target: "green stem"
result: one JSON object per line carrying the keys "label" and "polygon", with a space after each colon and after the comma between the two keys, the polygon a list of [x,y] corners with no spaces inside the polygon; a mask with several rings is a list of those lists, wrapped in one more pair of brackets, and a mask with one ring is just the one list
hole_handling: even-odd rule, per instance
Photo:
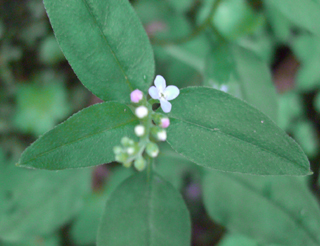
{"label": "green stem", "polygon": [[188,35],[184,37],[173,40],[165,40],[163,39],[161,40],[154,38],[151,39],[151,43],[155,45],[165,45],[180,44],[185,43],[191,40],[197,36],[209,26],[219,5],[222,0],[216,0],[213,5],[210,13],[203,23],[199,26],[191,33]]}

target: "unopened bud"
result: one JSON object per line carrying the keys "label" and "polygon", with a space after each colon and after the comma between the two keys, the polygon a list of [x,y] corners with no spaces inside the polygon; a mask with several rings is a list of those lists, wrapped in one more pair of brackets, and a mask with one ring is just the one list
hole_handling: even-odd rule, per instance
{"label": "unopened bud", "polygon": [[139,137],[143,136],[145,133],[145,127],[142,125],[137,125],[134,130],[136,135]]}
{"label": "unopened bud", "polygon": [[130,147],[130,146],[134,145],[134,141],[131,139],[127,137],[123,137],[121,140],[121,144],[126,147]]}
{"label": "unopened bud", "polygon": [[119,146],[115,146],[113,149],[114,154],[117,155],[118,155],[123,152],[123,149]]}
{"label": "unopened bud", "polygon": [[159,152],[159,150],[158,145],[152,142],[149,142],[146,146],[146,152],[150,157],[154,158],[158,156]]}
{"label": "unopened bud", "polygon": [[132,163],[131,160],[130,162],[125,162],[124,161],[123,166],[127,168],[131,167]]}
{"label": "unopened bud", "polygon": [[137,170],[140,171],[144,170],[146,166],[146,162],[143,157],[139,157],[134,161],[134,165]]}
{"label": "unopened bud", "polygon": [[140,90],[136,89],[137,90],[132,91],[130,95],[130,98],[133,103],[137,103],[142,100],[143,96],[143,94]]}
{"label": "unopened bud", "polygon": [[141,119],[146,117],[148,115],[148,111],[147,107],[143,106],[138,106],[140,107],[136,108],[135,113],[137,117]]}
{"label": "unopened bud", "polygon": [[128,158],[128,154],[124,153],[121,153],[117,155],[116,154],[115,159],[116,161],[122,163],[126,162]]}
{"label": "unopened bud", "polygon": [[167,117],[163,118],[162,118],[160,123],[160,127],[165,128],[169,127],[170,123],[170,122],[169,118],[165,118]]}
{"label": "unopened bud", "polygon": [[156,140],[161,141],[165,141],[167,137],[166,130],[163,129],[157,126],[151,128],[151,133]]}

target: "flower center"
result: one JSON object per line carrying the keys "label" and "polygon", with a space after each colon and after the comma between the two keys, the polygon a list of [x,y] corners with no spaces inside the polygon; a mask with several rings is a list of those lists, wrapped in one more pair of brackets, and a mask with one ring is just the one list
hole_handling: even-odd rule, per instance
{"label": "flower center", "polygon": [[166,97],[164,93],[160,92],[159,93],[159,98],[162,99],[166,99]]}

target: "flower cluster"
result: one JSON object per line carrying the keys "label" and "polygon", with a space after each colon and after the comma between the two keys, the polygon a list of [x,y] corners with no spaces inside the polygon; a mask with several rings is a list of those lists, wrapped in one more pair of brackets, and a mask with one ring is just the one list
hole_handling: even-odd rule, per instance
{"label": "flower cluster", "polygon": [[[158,157],[159,152],[159,148],[156,142],[161,141],[166,141],[167,135],[165,128],[169,127],[170,123],[169,118],[159,113],[154,112],[151,105],[141,91],[137,89],[133,91],[130,95],[131,102],[133,103],[133,111],[140,122],[134,129],[135,135],[140,138],[138,143],[127,137],[122,138],[121,142],[121,146],[114,147],[115,159],[126,167],[131,167],[133,165],[139,172],[145,169],[147,165],[147,159]],[[167,100],[172,100],[179,95],[179,89],[175,86],[170,86],[166,87],[166,83],[163,77],[158,75],[154,82],[155,86],[153,86],[149,89],[149,93],[154,102],[160,102],[161,107],[164,112],[170,112],[172,107],[170,102]]]}

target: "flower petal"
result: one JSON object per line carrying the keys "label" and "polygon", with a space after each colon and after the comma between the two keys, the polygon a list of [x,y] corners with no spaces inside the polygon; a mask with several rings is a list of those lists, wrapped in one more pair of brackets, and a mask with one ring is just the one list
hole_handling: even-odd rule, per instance
{"label": "flower petal", "polygon": [[167,100],[172,100],[174,99],[179,95],[180,91],[176,86],[173,86],[171,85],[167,87],[164,92],[165,95]]}
{"label": "flower petal", "polygon": [[171,103],[164,99],[160,99],[160,104],[163,111],[163,112],[168,113],[170,112],[172,107]]}
{"label": "flower petal", "polygon": [[160,75],[157,75],[154,81],[154,83],[156,87],[159,91],[159,92],[163,92],[165,90],[166,86],[166,82],[164,78]]}
{"label": "flower petal", "polygon": [[158,90],[155,86],[151,86],[153,87],[150,87],[148,91],[150,96],[154,99],[159,99],[159,94]]}

